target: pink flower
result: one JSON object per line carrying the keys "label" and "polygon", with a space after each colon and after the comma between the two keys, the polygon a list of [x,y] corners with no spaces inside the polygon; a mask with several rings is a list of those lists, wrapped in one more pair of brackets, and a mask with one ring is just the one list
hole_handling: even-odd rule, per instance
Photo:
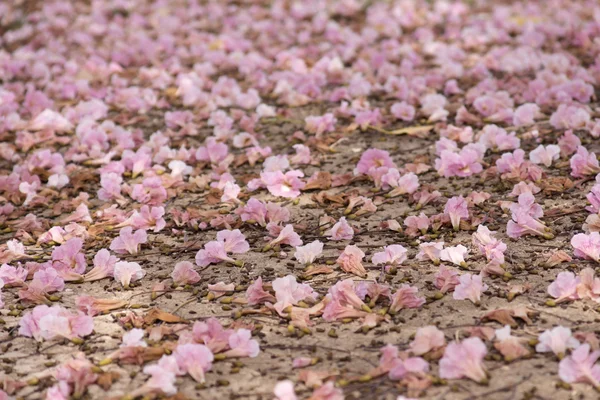
{"label": "pink flower", "polygon": [[297,261],[304,265],[308,265],[313,263],[316,258],[320,256],[323,250],[323,243],[318,240],[316,240],[303,246],[297,246],[294,255]]}
{"label": "pink flower", "polygon": [[459,273],[455,269],[448,267],[444,265],[440,265],[439,269],[434,278],[435,278],[434,285],[443,293],[454,290],[456,286],[460,284]]}
{"label": "pink flower", "polygon": [[357,309],[360,309],[369,312],[370,310],[366,306],[357,293],[355,285],[353,279],[344,279],[346,280],[339,281],[334,285],[330,287],[328,292],[332,300],[340,303],[345,305],[349,305]]}
{"label": "pink flower", "polygon": [[112,256],[107,249],[100,249],[94,257],[93,262],[94,267],[90,271],[84,275],[84,281],[88,282],[102,279],[106,277],[112,277],[115,265],[119,260],[116,256]]}
{"label": "pink flower", "polygon": [[376,265],[382,264],[391,265],[399,265],[403,263],[407,258],[407,250],[403,246],[399,245],[390,245],[384,247],[384,251],[382,252],[375,253],[372,258],[372,263]]}
{"label": "pink flower", "polygon": [[410,351],[415,355],[423,355],[435,349],[443,347],[446,344],[445,340],[444,333],[434,326],[425,326],[417,330],[414,340],[410,344]]}
{"label": "pink flower", "polygon": [[444,242],[433,242],[427,243],[428,242],[419,244],[419,252],[416,257],[419,260],[423,261],[430,260],[435,264],[439,264],[440,260],[440,254],[444,247]]}
{"label": "pink flower", "polygon": [[508,221],[506,231],[507,235],[512,238],[517,238],[526,235],[537,235],[549,239],[554,237],[551,233],[547,232],[547,227],[541,222],[530,215],[527,210],[520,208],[516,208],[512,214],[512,220]]}
{"label": "pink flower", "polygon": [[390,111],[392,115],[398,119],[409,122],[413,120],[416,112],[414,107],[409,104],[405,102],[401,102],[399,103],[395,103],[391,106]]}
{"label": "pink flower", "polygon": [[290,157],[290,162],[295,165],[310,164],[312,160],[311,157],[311,152],[309,147],[301,144],[297,144],[292,147],[296,150],[296,154]]}
{"label": "pink flower", "polygon": [[354,171],[354,175],[366,174],[373,168],[385,167],[390,168],[395,168],[396,166],[392,160],[388,152],[383,150],[377,149],[368,149],[362,153],[361,157]]}
{"label": "pink flower", "polygon": [[392,295],[391,304],[389,308],[389,314],[396,314],[399,310],[407,308],[418,308],[425,304],[425,298],[417,296],[418,292],[418,289],[405,284],[402,284],[398,290]]}
{"label": "pink flower", "polygon": [[241,192],[241,188],[237,184],[230,182],[226,182],[224,187],[223,188],[223,193],[220,199],[222,203],[223,202],[235,202],[233,203],[239,202],[238,197],[239,193]]}
{"label": "pink flower", "polygon": [[487,353],[487,348],[480,338],[476,337],[472,337],[459,342],[452,342],[446,347],[443,358],[440,361],[440,377],[444,379],[458,379],[466,377],[477,382],[483,382],[487,381],[487,375],[482,361]]}
{"label": "pink flower", "polygon": [[465,258],[468,253],[468,249],[462,245],[448,247],[440,251],[440,258],[441,260],[450,262],[458,266],[466,266]]}
{"label": "pink flower", "polygon": [[529,350],[523,346],[522,342],[523,340],[511,335],[511,329],[510,325],[505,325],[504,327],[495,331],[495,335],[497,340],[494,344],[494,348],[498,350],[504,357],[505,361],[510,361],[527,356],[530,354]]}
{"label": "pink flower", "polygon": [[506,153],[502,154],[501,158],[496,161],[496,165],[499,173],[507,174],[511,173],[514,174],[518,174],[522,164],[525,162],[525,152],[521,149],[517,149],[511,153]]}
{"label": "pink flower", "polygon": [[241,218],[244,222],[248,221],[248,222],[252,221],[262,226],[266,226],[267,211],[267,207],[261,201],[254,198],[250,198],[245,206],[240,207],[235,211]]}
{"label": "pink flower", "polygon": [[222,230],[217,233],[217,241],[211,241],[205,244],[203,249],[198,251],[195,258],[196,263],[198,266],[205,267],[213,263],[217,263],[223,261],[229,262],[235,264],[241,264],[241,261],[237,261],[226,255],[229,253],[246,253],[249,249],[249,245],[244,236],[238,228],[234,230]]}
{"label": "pink flower", "polygon": [[446,204],[444,210],[444,214],[450,218],[454,230],[459,230],[460,226],[460,220],[469,218],[468,204],[463,196],[456,196],[449,199]]}
{"label": "pink flower", "polygon": [[228,256],[223,242],[215,241],[210,241],[205,244],[203,249],[199,250],[195,257],[195,261],[197,265],[201,267],[205,267],[209,265],[214,263],[218,263],[222,261],[229,262],[233,264],[240,263]]}
{"label": "pink flower", "polygon": [[128,226],[121,229],[118,237],[115,238],[111,243],[109,248],[118,254],[137,254],[139,251],[139,245],[147,242],[147,235],[146,230],[142,229],[137,230],[134,234],[132,227]]}
{"label": "pink flower", "polygon": [[335,387],[333,381],[329,381],[320,387],[314,390],[311,396],[308,400],[344,400],[345,398],[343,391],[340,389]]}
{"label": "pink flower", "polygon": [[248,357],[252,358],[257,357],[260,351],[259,345],[256,340],[251,339],[251,332],[246,329],[238,329],[236,332],[229,336],[229,340],[228,342],[230,349],[222,354],[229,358],[236,357]]}
{"label": "pink flower", "polygon": [[573,236],[571,240],[571,244],[574,249],[574,256],[581,258],[591,260],[598,262],[600,262],[600,233],[596,232],[593,232],[589,234],[580,233]]}
{"label": "pink flower", "polygon": [[410,357],[403,360],[399,358],[396,359],[393,366],[390,371],[388,375],[390,379],[395,380],[399,380],[404,378],[410,374],[423,375],[429,371],[429,365],[427,361],[420,357]]}
{"label": "pink flower", "polygon": [[425,234],[429,228],[430,222],[429,218],[423,213],[418,216],[410,216],[405,219],[404,223],[407,228],[405,232],[407,234],[410,236],[419,236],[419,234]]}
{"label": "pink flower", "polygon": [[47,340],[51,340],[58,337],[63,337],[67,339],[71,339],[82,338],[92,333],[93,329],[93,318],[82,313],[74,314],[57,305],[50,307],[43,305],[35,307],[31,312],[25,314],[19,323],[19,334],[28,337],[32,337],[39,341],[43,339]]}
{"label": "pink flower", "polygon": [[114,172],[110,172],[101,174],[100,179],[100,184],[101,188],[97,192],[98,199],[105,201],[108,201],[118,199],[122,199],[123,197],[121,194],[121,185],[123,182],[122,176]]}
{"label": "pink flower", "polygon": [[550,116],[550,124],[557,129],[580,129],[585,127],[591,118],[589,113],[584,108],[574,105],[560,104],[555,112]]}
{"label": "pink flower", "polygon": [[310,133],[316,134],[317,137],[320,137],[323,133],[328,132],[334,131],[337,120],[334,115],[330,113],[327,113],[322,116],[309,116],[305,118],[305,129]]}
{"label": "pink flower", "polygon": [[482,155],[473,149],[465,147],[458,153],[448,150],[441,151],[440,158],[435,160],[435,167],[439,175],[446,177],[451,177],[455,176],[460,177],[468,177],[480,173],[483,169],[481,162]]}
{"label": "pink flower", "polygon": [[535,118],[540,110],[536,103],[525,103],[515,109],[513,116],[513,125],[517,127],[527,125],[531,125],[535,122]]}
{"label": "pink flower", "polygon": [[559,375],[562,380],[567,383],[575,383],[577,382],[590,384],[597,388],[600,388],[600,365],[595,364],[600,355],[600,351],[594,351],[590,353],[590,345],[586,342],[574,350],[571,356],[564,358],[559,364]]}
{"label": "pink flower", "polygon": [[303,244],[303,243],[300,237],[294,230],[293,225],[289,224],[282,229],[277,238],[273,239],[268,246],[271,247],[278,245],[286,244],[292,246],[299,246]]}
{"label": "pink flower", "polygon": [[600,213],[600,184],[595,184],[587,195],[586,197],[592,206],[587,207],[586,208],[589,212],[597,214]]}
{"label": "pink flower", "polygon": [[175,349],[173,354],[181,371],[190,375],[197,383],[205,383],[205,373],[211,369],[214,356],[210,349],[206,346],[201,344],[187,343],[189,344],[179,344]]}
{"label": "pink flower", "polygon": [[233,330],[229,329],[224,329],[217,319],[212,317],[204,322],[197,321],[193,324],[192,333],[193,338],[196,342],[205,344],[214,354],[222,352],[229,347],[229,337],[233,334]]}
{"label": "pink flower", "polygon": [[143,340],[145,333],[144,329],[134,328],[124,334],[123,333],[121,348],[128,347],[148,347],[147,343]]}
{"label": "pink flower", "polygon": [[177,389],[175,385],[176,376],[179,372],[177,364],[174,356],[169,356],[163,355],[158,364],[146,365],[143,370],[143,373],[151,376],[149,380],[138,391],[143,393],[148,392],[156,392],[163,393],[167,395],[173,395],[177,393]]}
{"label": "pink flower", "polygon": [[248,286],[246,293],[246,298],[248,302],[248,305],[255,305],[260,304],[266,302],[275,302],[276,298],[272,295],[263,289],[263,284],[262,277],[259,276],[255,281],[255,282]]}
{"label": "pink flower", "polygon": [[226,144],[218,142],[215,137],[209,136],[206,140],[205,144],[206,145],[198,148],[195,154],[196,159],[200,161],[204,161],[209,162],[212,164],[218,164],[226,159],[228,155],[228,148]]}
{"label": "pink flower", "polygon": [[287,198],[295,198],[299,196],[301,191],[306,184],[298,178],[305,176],[303,172],[299,170],[292,170],[285,173],[281,171],[267,172],[261,172],[261,180],[268,190],[272,195]]}
{"label": "pink flower", "polygon": [[123,287],[128,288],[131,282],[134,282],[142,279],[145,275],[146,271],[142,269],[138,263],[132,262],[120,261],[115,264],[114,271],[114,278],[121,283]]}
{"label": "pink flower", "polygon": [[62,269],[71,270],[78,274],[85,272],[86,267],[86,263],[84,254],[80,252],[83,246],[83,241],[78,238],[71,238],[61,245],[55,248],[52,253],[52,261],[56,269]]}
{"label": "pink flower", "polygon": [[28,272],[25,268],[21,267],[13,267],[7,264],[2,264],[0,267],[0,279],[4,284],[4,286],[19,286],[23,285],[27,277]]}
{"label": "pink flower", "polygon": [[332,240],[351,240],[354,235],[354,231],[352,227],[348,223],[345,217],[341,217],[340,220],[325,234]]}
{"label": "pink flower", "polygon": [[215,299],[223,296],[229,293],[234,291],[235,287],[235,284],[231,283],[230,284],[226,284],[222,281],[219,282],[215,284],[210,284],[208,285],[209,293]]}
{"label": "pink flower", "polygon": [[581,140],[574,134],[573,134],[572,130],[567,130],[564,135],[559,138],[558,143],[561,150],[561,156],[567,156],[572,154],[576,152],[581,145]]}
{"label": "pink flower", "polygon": [[456,286],[452,297],[456,300],[463,300],[468,299],[475,304],[479,304],[481,295],[481,293],[487,290],[488,286],[482,282],[482,278],[481,275],[463,274],[459,279],[460,284]]}
{"label": "pink flower", "polygon": [[317,293],[307,284],[301,283],[297,283],[295,275],[287,275],[286,277],[275,279],[272,283],[273,290],[275,291],[275,296],[277,301],[274,305],[275,310],[281,315],[286,308],[293,305],[297,305],[299,302],[308,298],[313,299],[317,299]]}
{"label": "pink flower", "polygon": [[580,345],[579,341],[572,336],[571,329],[561,326],[556,326],[551,330],[547,330],[540,334],[538,338],[539,342],[536,346],[537,353],[552,352],[560,358],[564,357],[566,355],[567,349],[577,349]]}
{"label": "pink flower", "polygon": [[528,193],[535,194],[540,193],[541,189],[531,182],[525,182],[521,181],[513,187],[513,189],[509,196],[516,197],[524,193]]}
{"label": "pink flower", "polygon": [[516,132],[507,133],[504,129],[492,124],[493,125],[486,125],[482,131],[479,142],[489,149],[493,149],[497,151],[502,151],[516,149],[520,148],[520,139],[516,137]]}
{"label": "pink flower", "polygon": [[156,233],[162,230],[167,225],[163,217],[165,213],[164,207],[150,207],[147,205],[143,205],[139,211],[134,211],[130,218],[121,224],[125,226],[127,222],[135,229],[143,229],[145,230],[153,228],[153,232]]}
{"label": "pink flower", "polygon": [[86,359],[83,353],[79,353],[76,358],[68,360],[56,368],[54,372],[54,378],[60,382],[66,382],[72,386],[72,391],[71,396],[78,398],[84,394],[88,386],[97,381],[98,375],[93,372],[92,369],[94,365]]}
{"label": "pink flower", "polygon": [[577,291],[577,287],[580,282],[579,278],[576,278],[574,274],[568,271],[564,271],[559,273],[556,279],[549,285],[548,289],[548,293],[553,297],[559,302],[567,300],[573,300],[578,298]]}
{"label": "pink flower", "polygon": [[551,166],[553,161],[558,160],[560,156],[560,147],[556,145],[549,145],[544,147],[543,145],[539,145],[537,148],[530,152],[529,157],[532,163],[537,164],[544,164],[547,168]]}
{"label": "pink flower", "polygon": [[33,131],[49,130],[57,132],[67,132],[73,130],[73,124],[60,114],[54,111],[49,109],[45,109],[32,120],[28,123],[27,129]]}
{"label": "pink flower", "polygon": [[246,240],[244,234],[238,229],[233,230],[222,230],[217,233],[217,241],[223,243],[225,251],[228,253],[240,254],[245,253],[250,250],[249,244]]}
{"label": "pink flower", "polygon": [[35,303],[47,303],[46,295],[50,293],[63,290],[65,284],[63,279],[53,267],[47,267],[49,268],[39,270],[34,273],[32,281],[28,284],[26,288],[19,291],[19,298],[23,300],[31,301]]}
{"label": "pink flower", "polygon": [[171,274],[174,283],[179,286],[194,284],[200,281],[200,275],[195,271],[192,263],[188,261],[181,261],[176,264],[172,273]]}
{"label": "pink flower", "polygon": [[92,316],[98,315],[102,313],[117,309],[123,307],[127,305],[127,301],[116,299],[105,299],[90,297],[92,296],[81,295],[76,298],[76,303],[77,309],[87,315]]}
{"label": "pink flower", "polygon": [[396,168],[390,168],[381,178],[381,183],[385,189],[389,186],[394,189],[387,194],[388,197],[395,197],[400,195],[413,193],[419,188],[419,181],[417,175],[412,172],[410,172],[401,176],[399,172]]}
{"label": "pink flower", "polygon": [[572,156],[570,160],[571,171],[571,175],[578,178],[596,174],[600,172],[600,166],[597,158],[595,153],[589,153],[587,149],[582,146],[578,146],[577,153]]}
{"label": "pink flower", "polygon": [[275,400],[298,400],[294,390],[294,385],[292,381],[288,380],[279,381],[275,386],[274,390]]}
{"label": "pink flower", "polygon": [[366,277],[367,273],[362,263],[365,253],[356,246],[354,245],[347,245],[336,261],[340,266],[343,271],[362,277]]}
{"label": "pink flower", "polygon": [[478,229],[472,236],[472,241],[473,245],[477,246],[480,252],[486,257],[488,261],[496,260],[498,264],[504,264],[504,253],[507,249],[506,244],[492,236],[495,232],[489,230],[485,225],[479,225]]}

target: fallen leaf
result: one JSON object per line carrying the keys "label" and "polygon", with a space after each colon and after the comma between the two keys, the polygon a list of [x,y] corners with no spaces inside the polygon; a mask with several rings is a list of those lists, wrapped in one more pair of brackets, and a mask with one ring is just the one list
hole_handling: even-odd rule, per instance
{"label": "fallen leaf", "polygon": [[110,389],[114,381],[118,379],[121,375],[116,372],[112,371],[110,372],[105,372],[99,375],[96,381],[96,384],[99,385],[102,389],[106,391]]}
{"label": "fallen leaf", "polygon": [[318,171],[313,174],[308,180],[303,190],[323,189],[327,189],[331,187],[332,183],[332,177],[330,172],[324,171]]}
{"label": "fallen leaf", "polygon": [[186,322],[185,320],[177,316],[158,309],[154,308],[148,311],[144,317],[144,322],[149,325],[153,324],[155,321],[159,320],[163,322],[172,323],[177,323]]}
{"label": "fallen leaf", "polygon": [[387,132],[387,134],[394,135],[406,135],[418,137],[426,137],[429,132],[434,128],[434,125],[425,125],[421,126],[415,126],[407,127]]}

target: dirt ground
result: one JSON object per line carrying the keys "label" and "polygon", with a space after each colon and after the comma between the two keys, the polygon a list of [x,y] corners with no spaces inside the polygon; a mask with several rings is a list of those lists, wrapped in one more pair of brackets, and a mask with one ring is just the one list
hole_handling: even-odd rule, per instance
{"label": "dirt ground", "polygon": [[[324,252],[315,265],[328,265],[335,271],[305,279],[322,297],[338,281],[349,277],[334,262],[347,244],[357,244],[366,254],[367,280],[384,280],[394,288],[404,282],[416,286],[429,301],[420,309],[405,309],[365,333],[358,321],[329,323],[314,317],[310,335],[288,330],[288,321],[273,314],[239,314],[252,307],[207,298],[209,283],[234,283],[239,297],[258,276],[266,282],[291,274],[301,278],[304,270],[293,258],[293,249],[284,246],[281,252],[263,252],[265,229],[236,220],[232,227],[241,229],[249,242],[251,251],[235,256],[245,264],[241,267],[220,263],[197,269],[203,279],[191,287],[171,288],[169,275],[177,261],[193,261],[197,251],[216,236],[216,229],[202,230],[176,226],[174,216],[184,211],[232,213],[234,207],[214,200],[215,193],[187,183],[165,203],[167,228],[158,233],[148,232],[148,241],[136,255],[120,255],[121,260],[138,262],[147,272],[144,278],[128,290],[112,279],[86,283],[68,283],[56,303],[73,310],[78,295],[127,300],[127,307],[94,317],[94,332],[81,343],[54,340],[40,343],[17,334],[20,318],[32,307],[19,301],[18,288],[4,288],[0,340],[0,365],[5,381],[27,383],[13,394],[18,399],[41,399],[53,383],[52,369],[81,352],[97,366],[97,372],[114,379],[104,388],[97,384],[90,385],[84,399],[119,399],[144,384],[148,376],[142,373],[143,365],[107,364],[102,362],[119,347],[127,325],[119,320],[132,312],[142,317],[155,308],[182,318],[178,324],[159,322],[142,325],[147,329],[161,325],[183,329],[196,321],[216,317],[224,326],[250,326],[261,350],[256,358],[216,361],[202,386],[188,376],[178,377],[178,399],[273,399],[273,386],[282,379],[294,380],[298,397],[306,397],[314,390],[297,379],[306,370],[332,377],[348,399],[395,399],[400,395],[430,399],[468,400],[483,399],[597,399],[600,394],[587,384],[563,385],[558,376],[558,359],[551,353],[535,353],[535,340],[541,332],[561,324],[578,333],[600,333],[599,305],[586,301],[569,302],[553,307],[548,306],[547,288],[561,270],[579,271],[593,263],[577,259],[551,267],[544,266],[550,252],[561,249],[573,254],[569,242],[587,217],[585,196],[594,184],[593,179],[574,180],[572,189],[551,191],[552,179],[570,176],[569,162],[563,158],[547,172],[537,199],[545,212],[543,220],[556,234],[552,240],[529,236],[514,240],[504,233],[510,216],[500,208],[499,202],[515,200],[507,196],[513,187],[498,176],[458,178],[441,178],[434,168],[418,175],[421,186],[440,191],[443,197],[417,211],[407,195],[388,199],[367,180],[357,179],[342,187],[304,191],[295,201],[278,198],[263,190],[239,196],[244,201],[251,197],[286,205],[291,212],[293,224],[305,243],[318,239],[325,242]],[[446,198],[475,191],[489,192],[492,198],[472,209],[471,219],[483,221],[508,247],[506,269],[511,278],[486,277],[488,288],[479,305],[453,299],[451,293],[437,299],[433,280],[439,266],[415,258],[420,240],[381,227],[383,221],[394,219],[401,223],[409,215],[442,213]],[[483,317],[492,310],[528,308],[530,322],[517,318],[511,334],[529,340],[530,357],[507,362],[491,347],[484,363],[490,374],[489,384],[481,385],[466,379],[445,381],[435,378],[432,386],[420,391],[384,377],[368,379],[364,376],[379,364],[380,348],[390,343],[405,351],[419,326],[435,325],[444,332],[447,341],[468,337],[473,327],[501,328],[503,324]],[[418,162],[433,165],[440,123],[425,138],[406,135],[387,135],[372,129],[360,130],[341,118],[336,130],[326,136],[325,146],[313,152],[316,164],[302,168],[307,177],[320,170],[336,174],[352,173],[362,152],[371,148],[388,150],[397,166]],[[9,224],[31,213],[52,225],[66,212],[56,205],[62,200],[69,200],[83,190],[91,195],[87,203],[92,215],[108,205],[94,196],[100,181],[96,168],[80,164],[71,175],[83,177],[78,187],[70,186],[49,197],[56,203],[18,208],[4,224],[0,243],[5,243],[16,234]],[[287,108],[285,117],[261,120],[255,127],[261,143],[268,143],[275,154],[294,154],[288,137],[304,127],[304,117],[333,111],[335,105],[324,103]],[[373,198],[378,211],[349,221],[357,230],[353,241],[334,242],[325,240],[318,220],[327,214],[337,220],[344,215],[346,204],[319,200],[323,192],[346,199],[352,194]],[[165,108],[131,118],[112,107],[108,119],[127,121],[127,128],[143,130],[144,140],[165,127]],[[400,244],[409,249],[408,259],[395,274],[385,274],[370,262],[370,255],[389,244]],[[105,227],[84,244],[88,266],[98,249],[107,248],[119,230]],[[435,237],[450,246],[462,244],[472,249],[471,235],[478,226],[468,226],[457,233],[444,226]],[[243,184],[258,176],[262,166],[232,165],[231,172]],[[49,260],[54,246],[26,244],[26,252],[40,262]],[[170,145],[198,147],[212,132],[205,126],[197,136],[174,140]],[[536,124],[546,143],[555,143],[564,132],[553,129],[546,119]],[[523,150],[530,151],[539,144],[527,136],[530,128],[517,129]],[[476,273],[487,261],[472,250],[468,259],[468,269]],[[299,356],[319,359],[314,366],[293,370],[291,361]],[[425,117],[411,123],[393,122],[384,127],[389,131],[408,126],[427,125]],[[388,110],[394,100],[376,96],[371,103]],[[583,134],[583,144],[591,151],[600,151],[598,142]],[[509,289],[523,284],[528,290],[512,299],[507,299]],[[155,346],[177,341],[177,334],[167,334]],[[14,163],[2,159],[0,174],[9,173]],[[458,109],[463,99],[450,97],[448,109]],[[486,165],[493,165],[501,154],[486,155]],[[438,362],[431,362],[431,376],[438,377]],[[13,143],[16,136],[7,132],[1,141]],[[153,292],[156,283],[166,282],[165,291]],[[122,208],[131,212],[137,205],[131,201]],[[54,151],[65,151],[66,145],[52,144]]]}

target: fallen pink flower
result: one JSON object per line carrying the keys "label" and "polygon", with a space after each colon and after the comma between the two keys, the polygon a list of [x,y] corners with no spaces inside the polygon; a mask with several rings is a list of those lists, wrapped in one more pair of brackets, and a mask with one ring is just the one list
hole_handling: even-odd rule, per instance
{"label": "fallen pink flower", "polygon": [[195,271],[192,263],[188,261],[180,261],[175,265],[174,269],[171,274],[173,281],[177,286],[190,285],[194,284],[200,281],[200,275]]}
{"label": "fallen pink flower", "polygon": [[443,261],[447,261],[452,263],[458,266],[466,267],[465,257],[466,257],[468,253],[468,249],[462,245],[447,247],[440,251],[440,259]]}
{"label": "fallen pink flower", "polygon": [[288,380],[283,380],[285,381],[280,381],[276,384],[274,389],[274,393],[276,400],[299,400],[295,393],[294,389],[294,385],[292,381]]}
{"label": "fallen pink flower", "polygon": [[460,228],[460,223],[461,219],[468,219],[469,217],[468,204],[463,196],[456,196],[449,199],[446,204],[444,210],[444,214],[449,217],[453,227],[457,232]]}
{"label": "fallen pink flower", "polygon": [[275,279],[272,283],[273,288],[277,302],[273,306],[277,312],[281,315],[289,306],[296,305],[300,302],[308,298],[313,300],[317,298],[317,294],[308,284],[302,283],[297,283],[295,275],[289,275],[285,277]]}
{"label": "fallen pink flower", "polygon": [[578,146],[577,153],[572,156],[570,160],[571,171],[571,175],[574,177],[579,178],[591,175],[594,175],[600,172],[600,166],[597,158],[595,153],[589,153],[587,149],[582,146]]}
{"label": "fallen pink flower", "polygon": [[267,248],[272,248],[273,246],[285,244],[292,246],[300,246],[303,244],[302,240],[298,234],[294,230],[293,225],[289,224],[282,229],[277,238],[273,239],[267,246]]}
{"label": "fallen pink flower", "polygon": [[205,383],[205,373],[211,369],[214,356],[210,349],[207,346],[199,344],[187,343],[189,344],[181,344],[176,347],[173,354],[181,371],[190,375],[197,383]]}
{"label": "fallen pink flower", "polygon": [[213,299],[215,299],[223,296],[230,292],[233,292],[235,289],[235,284],[231,283],[230,284],[226,284],[222,281],[215,284],[209,284],[208,287],[209,291],[209,295],[211,295]]}
{"label": "fallen pink flower", "polygon": [[580,342],[572,336],[571,329],[561,326],[556,326],[551,330],[547,330],[540,334],[538,338],[539,343],[537,344],[535,348],[538,353],[553,352],[559,359],[563,359],[566,355],[568,349],[575,349],[580,346]]}
{"label": "fallen pink flower", "polygon": [[86,263],[84,254],[80,252],[83,246],[83,241],[78,238],[71,238],[61,245],[55,248],[52,253],[52,261],[57,269],[63,268],[67,270],[71,270],[78,274],[84,273],[86,268]]}
{"label": "fallen pink flower", "polygon": [[410,216],[404,219],[404,224],[407,228],[405,232],[407,235],[415,237],[421,235],[425,235],[430,225],[430,221],[428,217],[423,213],[418,216]]}
{"label": "fallen pink flower", "polygon": [[129,303],[125,300],[113,299],[106,299],[96,298],[89,296],[85,295],[81,295],[76,298],[76,304],[77,310],[81,312],[92,317],[101,314],[106,313],[110,311],[124,307]]}
{"label": "fallen pink flower", "polygon": [[297,246],[294,255],[297,261],[304,265],[308,265],[313,263],[316,258],[320,256],[323,250],[323,243],[318,240],[316,240],[303,246]]}
{"label": "fallen pink flower", "polygon": [[336,241],[343,240],[351,240],[354,235],[354,231],[351,225],[347,222],[345,217],[341,217],[340,220],[328,231],[324,234],[331,239]]}
{"label": "fallen pink flower", "polygon": [[434,283],[435,287],[439,289],[441,293],[445,293],[449,291],[453,291],[460,282],[460,277],[459,273],[455,269],[448,267],[444,265],[439,266],[439,270],[434,277],[435,279]]}
{"label": "fallen pink flower", "polygon": [[504,356],[505,361],[509,362],[529,355],[530,353],[528,349],[523,346],[522,342],[523,340],[511,335],[511,326],[506,324],[504,328],[496,330],[495,333],[497,341],[494,343],[494,347]]}
{"label": "fallen pink flower", "polygon": [[576,278],[572,272],[568,271],[564,271],[559,273],[554,281],[549,285],[547,290],[549,294],[559,302],[570,300],[574,300],[578,298],[577,291],[577,287],[580,282],[579,278]]}
{"label": "fallen pink flower", "polygon": [[113,251],[118,254],[138,254],[140,245],[147,242],[147,235],[146,230],[140,229],[133,233],[133,227],[128,226],[121,229],[118,237],[115,238],[111,243],[109,248]]}
{"label": "fallen pink flower", "polygon": [[22,317],[19,323],[19,334],[28,337],[32,337],[39,341],[43,339],[50,340],[61,337],[71,340],[76,339],[80,339],[92,333],[93,329],[93,321],[92,317],[81,314],[72,314],[67,310],[57,305],[50,307],[43,305],[39,305]]}
{"label": "fallen pink flower", "polygon": [[133,262],[120,261],[115,264],[113,275],[114,275],[115,280],[119,281],[125,288],[129,287],[130,283],[135,282],[142,279],[146,275],[146,271],[137,263]]}
{"label": "fallen pink flower", "polygon": [[392,159],[387,151],[378,149],[368,149],[362,153],[361,157],[354,171],[354,175],[366,174],[373,168],[385,167],[390,168],[395,168],[396,166]]}
{"label": "fallen pink flower", "polygon": [[576,257],[595,261],[596,262],[600,262],[600,233],[596,232],[592,232],[589,234],[580,233],[573,236],[571,240],[571,244],[574,249],[574,254]]}
{"label": "fallen pink flower", "polygon": [[444,333],[434,326],[425,326],[417,330],[414,340],[410,343],[409,350],[415,355],[419,356],[427,353],[435,349],[441,348],[446,345]]}
{"label": "fallen pink flower", "polygon": [[89,282],[98,280],[103,279],[107,277],[112,277],[114,273],[114,268],[116,264],[119,260],[116,256],[112,256],[107,249],[100,249],[94,257],[93,262],[94,267],[88,272],[83,276],[84,281]]}
{"label": "fallen pink flower", "polygon": [[248,305],[255,305],[260,304],[265,302],[269,302],[273,303],[276,302],[276,298],[271,294],[267,292],[263,289],[263,284],[262,277],[259,276],[255,281],[255,282],[248,286],[246,293],[246,298],[248,302]]}
{"label": "fallen pink flower", "polygon": [[487,290],[488,286],[482,282],[482,278],[480,275],[464,274],[459,279],[460,284],[456,286],[452,297],[456,300],[463,300],[468,299],[475,304],[479,304],[481,296],[481,293]]}
{"label": "fallen pink flower", "polygon": [[60,382],[64,382],[68,384],[72,387],[71,394],[74,398],[80,398],[86,391],[88,386],[95,382],[98,378],[98,375],[93,372],[94,365],[86,359],[83,353],[79,353],[76,358],[70,359],[56,368],[54,372],[54,378]]}
{"label": "fallen pink flower", "polygon": [[343,271],[349,273],[362,277],[366,277],[367,273],[362,263],[365,253],[356,246],[354,245],[347,245],[336,261],[340,266]]}
{"label": "fallen pink flower", "polygon": [[530,160],[535,164],[542,164],[549,168],[552,164],[552,162],[558,160],[560,156],[560,150],[559,146],[555,145],[549,145],[545,147],[543,145],[539,145],[536,149],[532,150],[529,155]]}
{"label": "fallen pink flower", "polygon": [[424,261],[431,260],[434,264],[438,265],[440,262],[440,258],[441,252],[444,247],[444,242],[428,242],[419,244],[419,252],[416,257],[419,260]]}
{"label": "fallen pink flower", "polygon": [[392,295],[391,299],[391,303],[388,312],[393,315],[402,309],[411,308],[418,308],[425,304],[425,298],[417,296],[418,292],[418,288],[414,287],[404,284],[402,284],[398,290]]}
{"label": "fallen pink flower", "polygon": [[477,337],[472,337],[459,342],[452,342],[446,347],[443,358],[440,361],[440,377],[444,379],[460,379],[465,377],[477,382],[482,383],[486,382],[488,378],[482,361],[487,353],[487,349],[484,343]]}
{"label": "fallen pink flower", "polygon": [[600,390],[600,365],[597,365],[596,362],[600,356],[600,351],[597,350],[590,353],[590,345],[586,343],[575,349],[571,355],[563,359],[559,364],[559,375],[562,380],[567,383],[586,383],[590,384]]}
{"label": "fallen pink flower", "polygon": [[229,345],[230,349],[223,353],[224,357],[231,358],[248,357],[253,358],[258,356],[260,349],[258,342],[255,340],[251,339],[251,332],[246,329],[239,329],[229,336]]}

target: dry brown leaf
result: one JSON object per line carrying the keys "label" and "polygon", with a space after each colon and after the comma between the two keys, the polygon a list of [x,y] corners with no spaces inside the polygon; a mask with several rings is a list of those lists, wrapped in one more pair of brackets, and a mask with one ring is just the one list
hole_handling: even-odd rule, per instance
{"label": "dry brown leaf", "polygon": [[406,135],[418,137],[426,137],[429,132],[434,128],[434,125],[425,125],[421,126],[415,126],[407,127],[387,132],[387,134],[394,135]]}
{"label": "dry brown leaf", "polygon": [[159,320],[163,322],[172,323],[179,323],[186,322],[185,320],[177,316],[158,309],[154,308],[148,311],[144,317],[144,322],[149,325],[153,324],[155,321]]}
{"label": "dry brown leaf", "polygon": [[315,189],[329,189],[332,184],[332,177],[330,172],[324,171],[318,171],[313,174],[308,180],[303,190],[305,191]]}
{"label": "dry brown leaf", "polygon": [[105,372],[99,375],[96,384],[100,386],[102,389],[106,391],[110,389],[114,381],[118,379],[121,375],[116,372],[113,371],[109,372]]}

